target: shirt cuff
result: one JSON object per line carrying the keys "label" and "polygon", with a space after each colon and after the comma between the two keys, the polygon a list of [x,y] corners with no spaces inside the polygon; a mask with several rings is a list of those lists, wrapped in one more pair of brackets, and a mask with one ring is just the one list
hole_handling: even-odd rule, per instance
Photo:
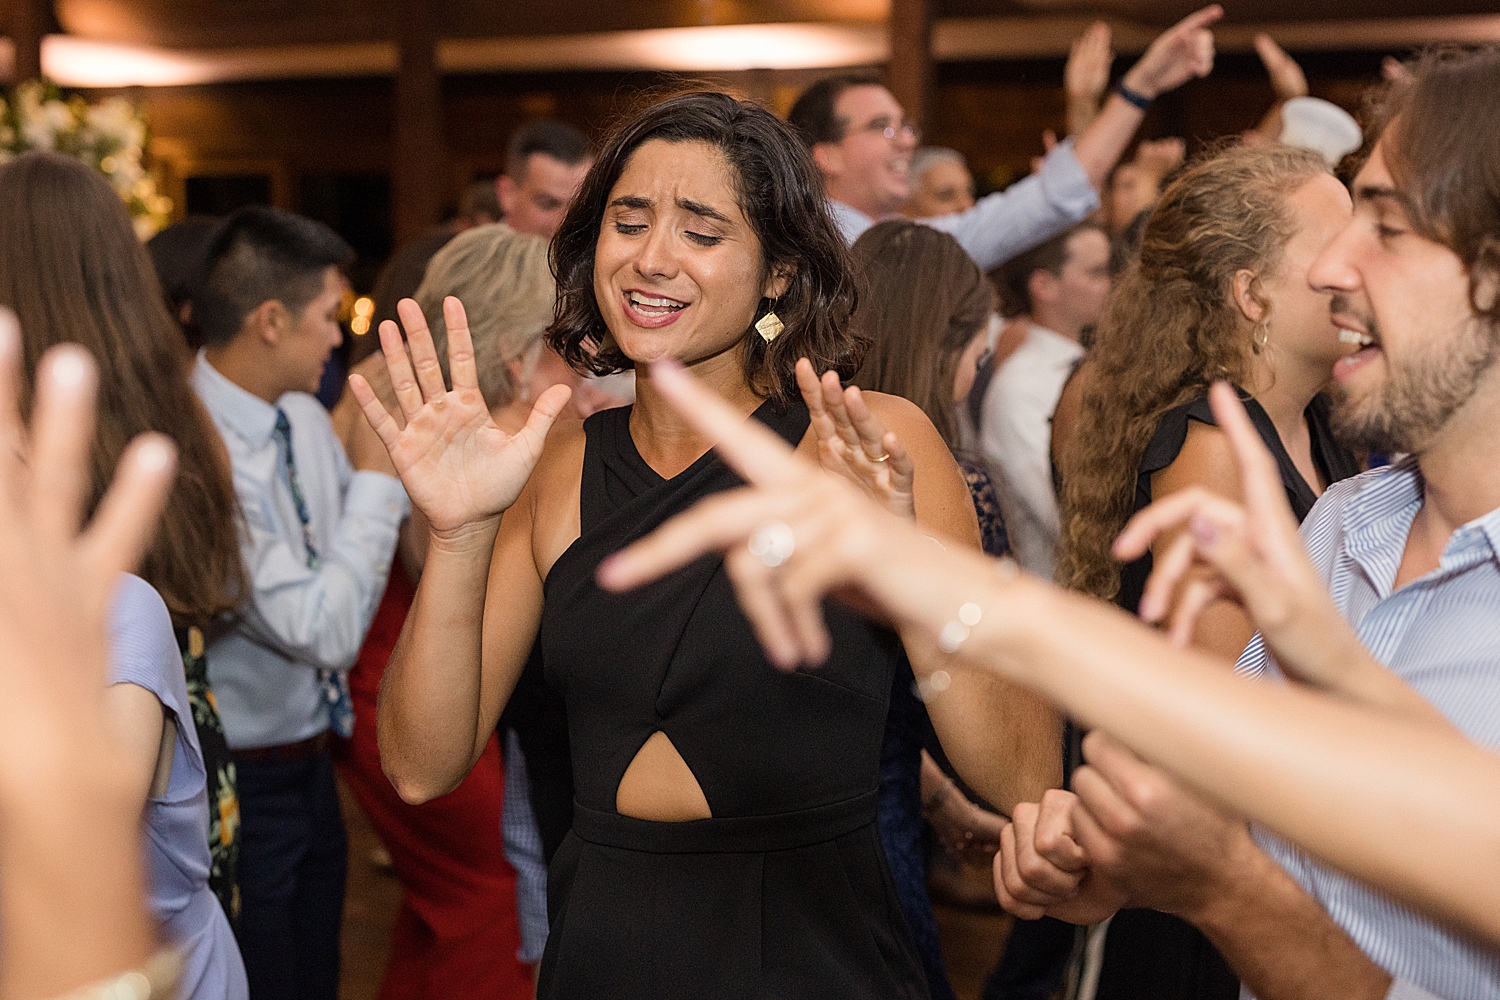
{"label": "shirt cuff", "polygon": [[1069,215],[1082,219],[1100,206],[1099,196],[1073,151],[1073,140],[1069,137],[1057,145],[1044,159],[1038,174],[1048,204]]}
{"label": "shirt cuff", "polygon": [[1400,979],[1394,979],[1386,996],[1386,1000],[1441,1000],[1436,995],[1429,992],[1409,981]]}
{"label": "shirt cuff", "polygon": [[370,471],[356,471],[352,476],[345,501],[345,513],[365,516],[385,520],[397,526],[410,515],[411,505],[400,480],[387,474]]}

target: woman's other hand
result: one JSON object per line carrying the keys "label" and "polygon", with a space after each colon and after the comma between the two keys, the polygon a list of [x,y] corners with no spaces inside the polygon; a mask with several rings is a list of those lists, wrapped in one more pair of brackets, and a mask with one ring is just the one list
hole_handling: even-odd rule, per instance
{"label": "woman's other hand", "polygon": [[835,371],[825,372],[821,379],[816,376],[810,362],[804,358],[795,365],[798,386],[809,409],[820,465],[824,470],[849,480],[886,509],[901,517],[915,518],[913,486],[915,469],[913,461],[894,433],[890,433],[865,405],[859,387],[843,388]]}
{"label": "woman's other hand", "polygon": [[471,525],[497,517],[513,504],[538,461],[550,426],[571,397],[567,386],[553,386],[539,397],[523,430],[510,436],[495,424],[479,388],[471,339],[463,306],[455,297],[444,301],[453,389],[446,388],[430,332],[419,306],[408,298],[397,306],[408,339],[405,345],[396,324],[387,320],[380,328],[382,349],[404,426],[385,408],[363,375],[351,375],[350,386],[375,433],[379,436],[411,500],[429,520],[435,537],[462,533]]}

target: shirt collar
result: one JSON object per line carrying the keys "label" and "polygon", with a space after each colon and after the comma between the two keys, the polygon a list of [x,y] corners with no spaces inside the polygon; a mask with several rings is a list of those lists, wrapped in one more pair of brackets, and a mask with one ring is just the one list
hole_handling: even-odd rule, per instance
{"label": "shirt collar", "polygon": [[[1372,579],[1389,575],[1393,579],[1404,551],[1411,524],[1424,499],[1424,483],[1416,457],[1407,456],[1375,478],[1349,502],[1344,518],[1346,550],[1372,574]],[[1439,569],[1445,573],[1488,560],[1500,561],[1500,507],[1456,529],[1445,546]]]}
{"label": "shirt collar", "polygon": [[207,360],[205,350],[199,350],[192,374],[194,387],[206,406],[214,416],[254,448],[262,448],[270,443],[277,418],[278,408],[244,389],[217,371]]}

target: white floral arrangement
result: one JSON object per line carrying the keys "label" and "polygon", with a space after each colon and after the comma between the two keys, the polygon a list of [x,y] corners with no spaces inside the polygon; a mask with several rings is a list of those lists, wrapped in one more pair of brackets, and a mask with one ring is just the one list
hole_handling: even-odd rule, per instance
{"label": "white floral arrangement", "polygon": [[101,171],[129,209],[137,233],[143,241],[168,224],[173,205],[158,189],[157,180],[144,163],[148,128],[146,118],[137,106],[123,97],[111,97],[91,104],[78,95],[67,99],[55,84],[44,80],[28,80],[16,86],[7,99],[0,96],[0,164],[26,151],[41,150],[72,156]]}

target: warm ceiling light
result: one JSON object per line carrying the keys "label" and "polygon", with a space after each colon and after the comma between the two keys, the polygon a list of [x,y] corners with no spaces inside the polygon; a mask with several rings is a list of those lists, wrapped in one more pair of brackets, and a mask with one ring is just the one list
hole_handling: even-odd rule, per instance
{"label": "warm ceiling light", "polygon": [[580,69],[685,71],[689,72],[819,68],[880,64],[889,58],[888,39],[883,25],[762,24],[660,29],[550,36],[443,41],[439,48],[439,65],[448,72],[536,71]]}
{"label": "warm ceiling light", "polygon": [[82,87],[167,86],[213,82],[225,80],[388,75],[396,70],[396,47],[387,43],[366,43],[215,50],[176,50],[98,41],[65,35],[50,35],[43,40],[42,63],[44,73],[60,85]]}

